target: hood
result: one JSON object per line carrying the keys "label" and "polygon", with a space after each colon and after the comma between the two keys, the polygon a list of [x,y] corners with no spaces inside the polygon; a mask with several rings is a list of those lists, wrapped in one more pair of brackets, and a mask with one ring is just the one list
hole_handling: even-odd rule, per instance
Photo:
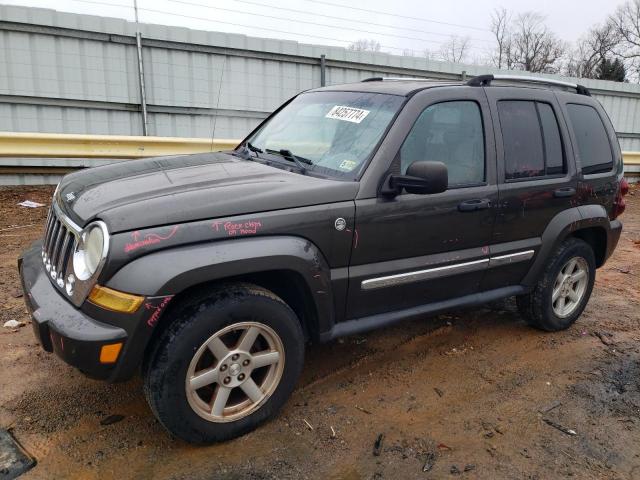
{"label": "hood", "polygon": [[355,198],[359,183],[323,179],[291,172],[252,161],[244,160],[225,153],[205,153],[193,155],[154,158],[122,162],[75,172],[63,178],[58,189],[57,200],[63,211],[77,224],[83,226],[95,218],[106,222],[111,233],[206,219],[351,200]]}

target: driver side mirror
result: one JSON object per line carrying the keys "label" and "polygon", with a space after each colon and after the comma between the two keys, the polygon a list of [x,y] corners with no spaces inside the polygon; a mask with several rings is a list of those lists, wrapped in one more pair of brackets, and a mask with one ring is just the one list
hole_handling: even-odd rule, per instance
{"label": "driver side mirror", "polygon": [[448,173],[446,165],[442,162],[430,161],[415,161],[408,167],[405,175],[398,175],[390,174],[385,180],[381,189],[381,194],[389,196],[395,196],[400,194],[403,189],[412,194],[431,194],[440,193],[446,191],[448,186]]}

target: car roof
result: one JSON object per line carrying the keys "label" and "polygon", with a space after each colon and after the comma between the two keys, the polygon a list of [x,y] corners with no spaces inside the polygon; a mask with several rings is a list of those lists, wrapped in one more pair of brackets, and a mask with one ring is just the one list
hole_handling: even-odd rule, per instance
{"label": "car roof", "polygon": [[384,80],[375,78],[353,83],[341,84],[307,90],[308,92],[329,91],[339,91],[362,92],[409,96],[413,94],[417,91],[429,88],[444,86],[461,86],[466,84],[460,81],[429,79],[386,79]]}

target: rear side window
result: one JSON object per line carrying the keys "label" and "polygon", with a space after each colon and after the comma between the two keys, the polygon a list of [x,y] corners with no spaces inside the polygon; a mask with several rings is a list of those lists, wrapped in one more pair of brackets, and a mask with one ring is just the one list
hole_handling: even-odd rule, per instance
{"label": "rear side window", "polygon": [[609,140],[603,121],[597,111],[592,106],[577,104],[567,104],[567,109],[576,139],[583,173],[588,174],[604,172],[610,171],[613,167],[613,157]]}
{"label": "rear side window", "polygon": [[548,104],[540,102],[515,100],[507,100],[498,102],[498,110],[503,140],[504,152],[505,179],[512,180],[540,177],[565,173],[565,166],[562,142],[557,120],[552,107]]}

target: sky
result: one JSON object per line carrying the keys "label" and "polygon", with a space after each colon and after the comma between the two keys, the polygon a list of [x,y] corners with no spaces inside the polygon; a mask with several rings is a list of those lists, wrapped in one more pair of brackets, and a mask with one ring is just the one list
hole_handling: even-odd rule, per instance
{"label": "sky", "polygon": [[[537,11],[545,16],[548,27],[565,41],[574,42],[592,26],[603,21],[624,0],[393,0],[239,0],[138,0],[139,22],[182,26],[195,29],[223,31],[253,36],[293,40],[299,42],[347,47],[352,41],[359,39],[375,39],[382,45],[381,51],[396,54],[409,53],[420,56],[425,49],[435,52],[453,35],[471,37],[470,60],[486,57],[493,46],[492,34],[489,30],[491,12],[496,8],[504,6],[511,12]],[[123,18],[134,21],[133,0],[55,0],[0,0],[0,3],[50,8],[53,2],[55,10]]]}

